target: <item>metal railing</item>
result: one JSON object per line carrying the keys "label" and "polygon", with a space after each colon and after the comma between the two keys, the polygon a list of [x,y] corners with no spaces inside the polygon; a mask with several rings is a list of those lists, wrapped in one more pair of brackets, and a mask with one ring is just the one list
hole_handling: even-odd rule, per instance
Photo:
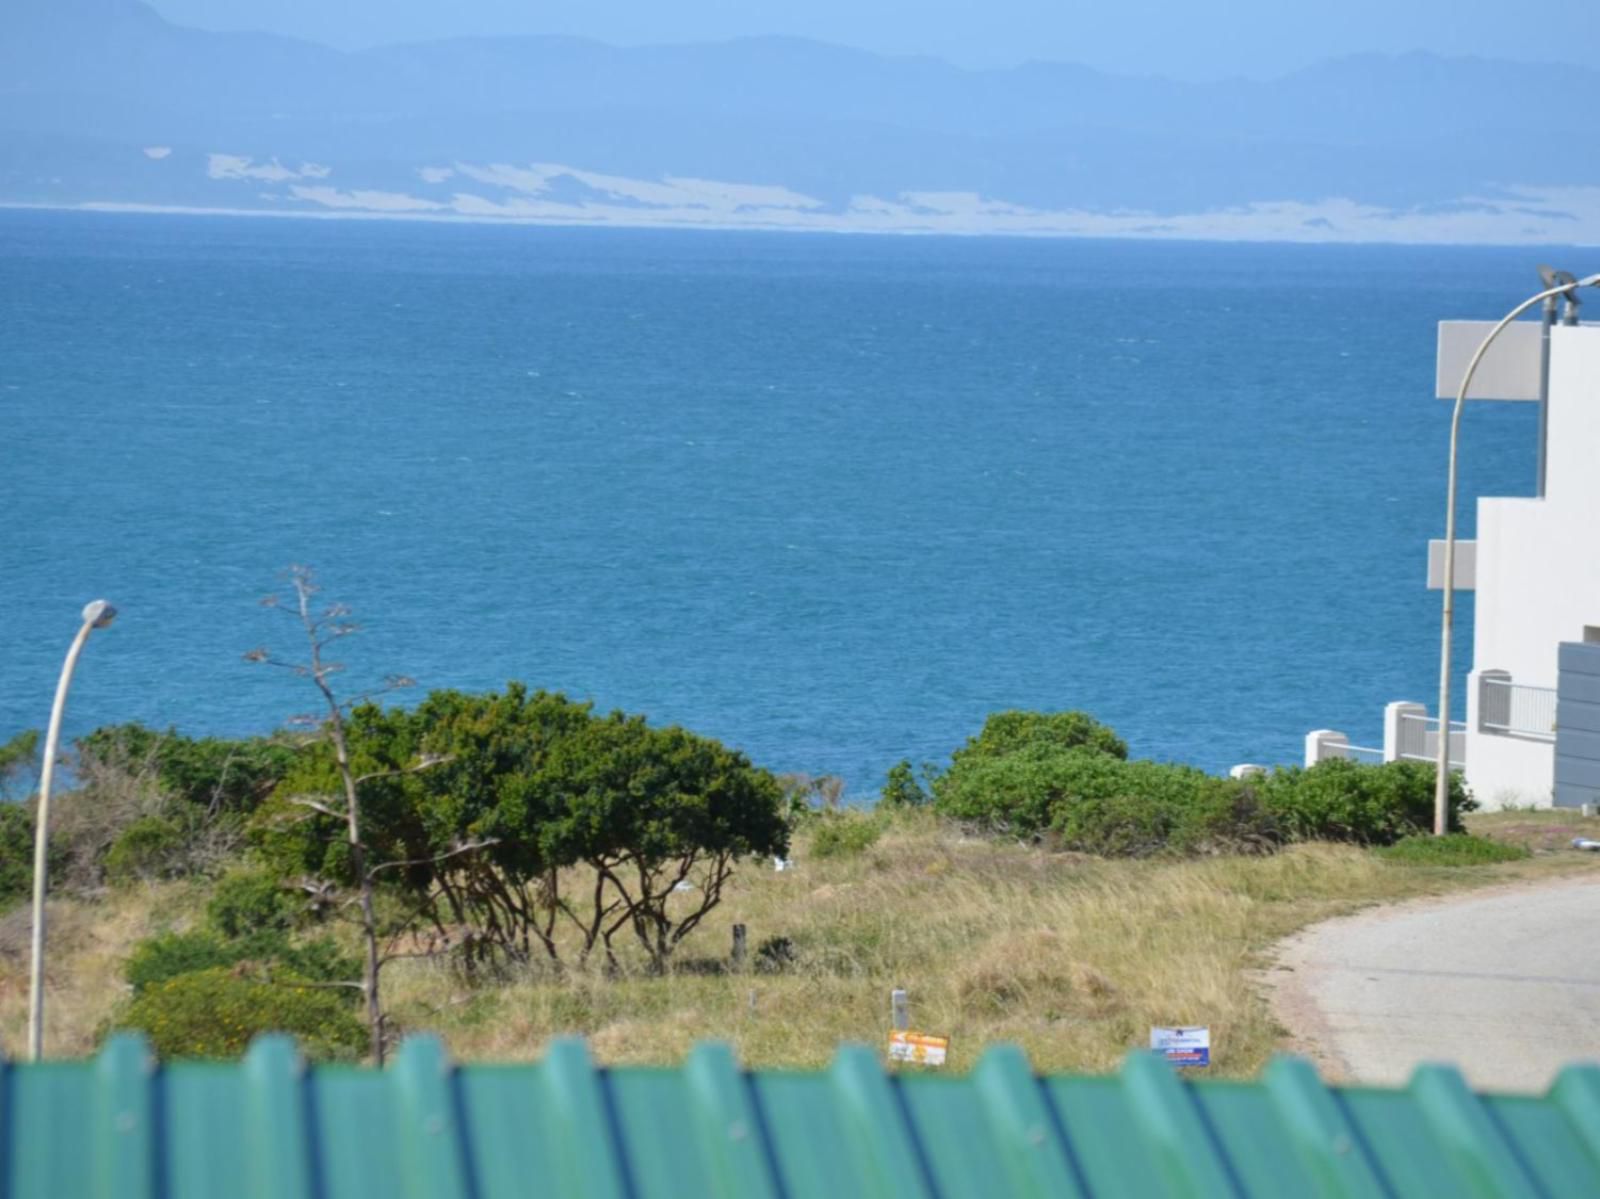
{"label": "metal railing", "polygon": [[1315,739],[1314,747],[1307,759],[1307,766],[1324,761],[1336,759],[1369,764],[1380,764],[1386,759],[1382,748],[1352,744],[1342,732],[1325,731]]}
{"label": "metal railing", "polygon": [[1553,688],[1515,683],[1504,677],[1484,676],[1479,678],[1479,730],[1553,743],[1555,736],[1557,691]]}
{"label": "metal railing", "polygon": [[[1399,717],[1396,755],[1398,759],[1429,762],[1437,762],[1439,723],[1437,717],[1403,714]],[[1450,721],[1448,744],[1448,761],[1452,769],[1465,769],[1467,722]]]}

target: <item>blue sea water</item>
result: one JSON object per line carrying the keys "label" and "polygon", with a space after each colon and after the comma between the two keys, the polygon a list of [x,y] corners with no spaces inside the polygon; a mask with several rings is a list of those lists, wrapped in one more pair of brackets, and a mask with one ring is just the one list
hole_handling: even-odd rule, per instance
{"label": "blue sea water", "polygon": [[[1221,769],[1235,762],[1297,760],[1304,731],[1326,725],[1374,741],[1385,700],[1435,696],[1439,596],[1424,589],[1425,541],[1441,531],[1448,406],[1431,398],[1436,321],[1498,315],[1535,288],[1538,251],[657,232],[0,212],[0,735],[44,724],[61,659],[86,599],[107,596],[122,615],[84,654],[66,733],[131,719],[198,732],[261,732],[314,705],[304,683],[240,660],[257,643],[298,648],[258,601],[288,563],[310,563],[366,630],[340,646],[350,688],[398,671],[429,687],[492,688],[516,678],[716,735],[776,769],[842,774],[853,794],[870,793],[898,758],[939,761],[1000,707],[1085,708],[1116,727],[1137,754]],[[1473,495],[1528,493],[1535,463],[1533,406],[1481,404],[1468,413],[1464,451],[1467,531]],[[1470,646],[1470,599],[1458,641]]]}

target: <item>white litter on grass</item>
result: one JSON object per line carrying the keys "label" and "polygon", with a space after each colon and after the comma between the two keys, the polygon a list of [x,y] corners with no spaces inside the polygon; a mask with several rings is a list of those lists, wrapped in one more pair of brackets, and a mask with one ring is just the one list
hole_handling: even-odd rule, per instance
{"label": "white litter on grass", "polygon": [[781,872],[790,869],[793,863],[788,859],[777,857],[773,858],[775,872]]}

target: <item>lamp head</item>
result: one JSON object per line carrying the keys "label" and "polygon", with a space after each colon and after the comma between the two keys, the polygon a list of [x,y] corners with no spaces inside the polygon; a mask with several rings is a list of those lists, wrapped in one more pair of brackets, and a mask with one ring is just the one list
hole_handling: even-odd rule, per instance
{"label": "lamp head", "polygon": [[1570,272],[1555,269],[1547,265],[1540,264],[1537,269],[1546,289],[1564,285],[1577,285],[1578,281]]}
{"label": "lamp head", "polygon": [[84,623],[95,629],[101,629],[109,626],[113,621],[117,613],[116,608],[103,599],[97,599],[87,604],[83,610],[83,617]]}

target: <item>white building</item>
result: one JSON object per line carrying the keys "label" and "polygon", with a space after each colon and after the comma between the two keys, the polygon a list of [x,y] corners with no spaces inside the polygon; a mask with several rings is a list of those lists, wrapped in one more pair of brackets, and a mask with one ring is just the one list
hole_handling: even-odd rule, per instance
{"label": "white building", "polygon": [[[1456,588],[1475,593],[1473,661],[1464,722],[1452,722],[1451,760],[1463,769],[1474,796],[1486,807],[1600,804],[1600,325],[1556,325],[1549,330],[1548,397],[1543,425],[1542,494],[1532,497],[1479,499],[1476,540],[1457,542]],[[1540,320],[1511,324],[1485,355],[1468,397],[1475,400],[1540,401],[1545,356]],[[1399,702],[1387,705],[1383,748],[1354,746],[1342,733],[1318,729],[1306,738],[1307,764],[1329,757],[1435,760],[1438,724],[1422,704]],[[1438,394],[1453,401],[1468,359],[1493,325],[1489,322],[1442,322],[1439,330]],[[1430,544],[1428,586],[1441,587],[1443,542]]]}

